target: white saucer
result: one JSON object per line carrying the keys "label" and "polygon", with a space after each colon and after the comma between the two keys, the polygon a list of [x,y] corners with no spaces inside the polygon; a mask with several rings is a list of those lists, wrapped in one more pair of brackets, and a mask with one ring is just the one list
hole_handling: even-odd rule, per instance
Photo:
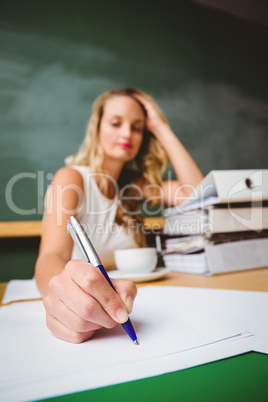
{"label": "white saucer", "polygon": [[136,283],[151,281],[159,279],[165,276],[170,270],[167,268],[160,267],[162,268],[156,268],[156,270],[150,273],[124,273],[117,270],[112,271],[108,271],[109,276],[113,279],[127,279],[132,281]]}

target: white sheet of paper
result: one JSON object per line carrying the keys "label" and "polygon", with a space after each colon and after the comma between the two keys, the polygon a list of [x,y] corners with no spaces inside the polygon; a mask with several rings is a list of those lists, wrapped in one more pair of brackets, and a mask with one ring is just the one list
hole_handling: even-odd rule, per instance
{"label": "white sheet of paper", "polygon": [[3,304],[8,303],[14,301],[26,300],[37,299],[41,298],[40,292],[38,290],[35,279],[31,279],[29,280],[11,280],[7,285],[2,301]]}
{"label": "white sheet of paper", "polygon": [[251,343],[248,341],[255,337],[249,337],[238,341],[218,343],[183,352],[162,357],[152,360],[145,360],[129,364],[116,365],[111,368],[110,366],[77,373],[67,373],[61,376],[46,378],[41,377],[36,380],[29,382],[16,383],[16,385],[4,387],[1,394],[8,402],[29,401],[78,392],[84,390],[102,387],[154,376],[176,371],[237,355],[245,353],[251,350]]}
{"label": "white sheet of paper", "polygon": [[[0,313],[1,332],[0,337],[1,358],[0,379],[0,393],[7,400],[25,400],[43,398],[146,377],[197,365],[254,349],[258,338],[243,332],[254,327],[255,333],[262,338],[262,344],[267,345],[267,330],[258,320],[264,321],[268,294],[256,292],[242,292],[170,287],[148,287],[140,289],[131,318],[140,339],[141,346],[133,345],[121,327],[108,331],[100,331],[97,337],[80,345],[73,345],[54,338],[45,327],[45,315],[41,302],[15,304],[1,308]],[[239,326],[239,329],[230,327],[229,324]]]}
{"label": "white sheet of paper", "polygon": [[[264,347],[263,353],[267,353],[268,341],[268,317],[267,313],[268,299],[268,292],[244,291],[211,289],[179,287],[179,296],[182,309],[180,313],[183,318],[189,313],[192,318],[194,313],[199,316],[203,315],[209,319],[214,320],[219,320],[223,323],[231,325],[236,325],[242,328],[245,328],[264,341],[263,343]],[[176,293],[176,287],[169,287],[169,294]],[[161,293],[161,287],[159,287],[159,296]]]}

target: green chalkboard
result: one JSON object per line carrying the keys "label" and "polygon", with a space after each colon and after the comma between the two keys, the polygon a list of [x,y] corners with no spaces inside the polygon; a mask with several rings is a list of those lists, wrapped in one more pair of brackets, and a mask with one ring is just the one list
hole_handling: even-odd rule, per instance
{"label": "green chalkboard", "polygon": [[268,28],[249,21],[241,20],[210,9],[187,0],[162,2],[150,0],[130,2],[104,0],[100,2],[71,0],[38,2],[26,0],[1,0],[0,13],[0,117],[1,125],[0,148],[1,152],[0,169],[0,220],[33,220],[42,218],[44,193],[55,171],[63,165],[65,156],[74,153],[83,139],[93,100],[102,92],[113,87],[135,86],[147,91],[156,99],[169,119],[173,129],[196,160],[205,175],[212,169],[247,168],[267,168],[268,130],[268,57],[267,50]]}

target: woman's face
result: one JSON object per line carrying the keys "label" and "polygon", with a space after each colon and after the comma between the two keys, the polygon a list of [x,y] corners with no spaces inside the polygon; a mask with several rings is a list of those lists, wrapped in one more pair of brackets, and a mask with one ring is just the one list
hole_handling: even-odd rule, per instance
{"label": "woman's face", "polygon": [[133,98],[126,96],[115,96],[106,101],[104,106],[104,110],[100,125],[99,133],[100,139],[100,144],[103,148],[106,161],[111,160],[117,160],[125,163],[135,158],[140,148],[143,138],[143,134],[145,126],[145,115],[140,105]]}

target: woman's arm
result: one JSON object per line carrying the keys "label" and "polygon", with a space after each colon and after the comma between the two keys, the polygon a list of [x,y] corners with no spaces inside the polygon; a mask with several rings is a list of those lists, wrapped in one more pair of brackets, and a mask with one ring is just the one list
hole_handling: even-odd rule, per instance
{"label": "woman's arm", "polygon": [[169,158],[174,168],[177,177],[177,181],[164,181],[163,185],[164,203],[171,205],[178,205],[186,200],[203,178],[203,175],[195,162],[183,145],[172,131],[168,124],[163,123],[163,125],[160,124],[154,132],[154,134],[166,151]]}
{"label": "woman's arm", "polygon": [[163,200],[166,204],[173,205],[181,203],[188,197],[203,178],[202,173],[193,159],[173,132],[167,122],[163,120],[158,111],[148,99],[145,99],[141,96],[135,95],[144,106],[147,112],[147,117],[146,126],[147,130],[154,134],[165,150],[174,168],[177,177],[177,181],[165,181],[163,184]]}
{"label": "woman's arm", "polygon": [[63,168],[55,175],[49,193],[39,254],[36,264],[35,275],[38,287],[44,298],[44,306],[46,310],[46,317],[47,327],[52,331],[54,335],[64,340],[75,343],[80,343],[92,337],[97,330],[103,327],[112,328],[120,323],[126,322],[131,311],[137,290],[133,283],[126,281],[112,281],[118,293],[112,289],[99,270],[86,262],[78,260],[70,261],[72,252],[73,242],[67,230],[67,224],[71,215],[76,215],[83,201],[83,181],[80,173],[70,168]]}
{"label": "woman's arm", "polygon": [[52,182],[48,193],[40,247],[35,269],[35,276],[38,288],[42,296],[46,296],[49,290],[49,282],[51,278],[63,271],[66,264],[71,258],[72,250],[72,239],[67,230],[67,223],[71,215],[75,215],[80,206],[83,201],[83,180],[79,172],[70,168],[63,168],[57,172]]}

